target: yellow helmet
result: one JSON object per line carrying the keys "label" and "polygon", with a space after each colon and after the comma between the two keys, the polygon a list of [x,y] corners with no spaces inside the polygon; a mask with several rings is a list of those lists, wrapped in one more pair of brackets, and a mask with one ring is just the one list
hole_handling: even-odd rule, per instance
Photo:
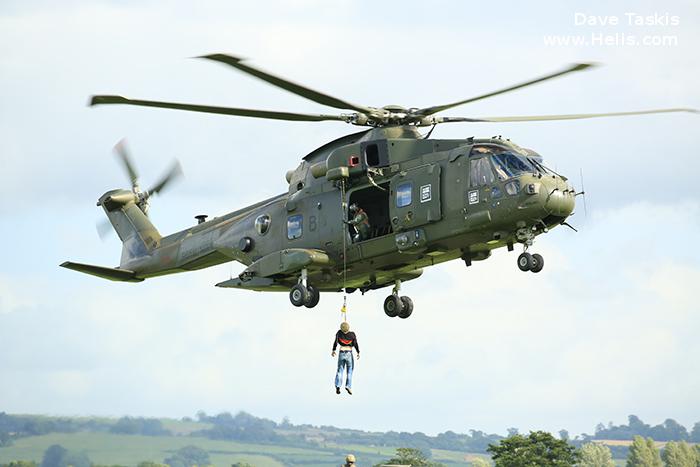
{"label": "yellow helmet", "polygon": [[345,322],[342,322],[340,326],[340,330],[344,333],[345,333],[349,332],[350,328],[349,323]]}
{"label": "yellow helmet", "polygon": [[[356,459],[354,455],[350,454],[349,453],[346,457],[346,463],[350,464],[356,462]],[[345,324],[347,323],[342,323]]]}

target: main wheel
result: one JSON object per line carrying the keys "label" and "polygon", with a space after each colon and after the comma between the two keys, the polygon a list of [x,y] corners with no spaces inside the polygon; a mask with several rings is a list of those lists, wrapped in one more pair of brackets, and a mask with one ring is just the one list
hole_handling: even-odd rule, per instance
{"label": "main wheel", "polygon": [[411,298],[407,296],[401,296],[400,299],[402,303],[402,309],[398,315],[400,318],[405,319],[409,317],[412,313],[414,306]]}
{"label": "main wheel", "polygon": [[400,314],[403,308],[403,304],[401,300],[398,295],[391,294],[387,297],[384,302],[384,311],[387,316],[391,317],[395,317]]}
{"label": "main wheel", "polygon": [[304,302],[304,306],[308,308],[313,308],[319,303],[320,297],[320,293],[312,284],[307,286],[308,295],[308,299]]}
{"label": "main wheel", "polygon": [[306,287],[302,284],[295,284],[290,291],[289,296],[291,302],[294,306],[298,307],[302,306],[308,301],[309,293]]}
{"label": "main wheel", "polygon": [[526,252],[524,252],[519,255],[517,262],[518,266],[521,271],[528,271],[532,269],[534,265],[534,263],[532,255]]}
{"label": "main wheel", "polygon": [[543,268],[544,266],[544,262],[543,257],[539,254],[534,254],[532,255],[533,263],[534,263],[532,269],[531,267],[531,272],[536,273],[540,272]]}

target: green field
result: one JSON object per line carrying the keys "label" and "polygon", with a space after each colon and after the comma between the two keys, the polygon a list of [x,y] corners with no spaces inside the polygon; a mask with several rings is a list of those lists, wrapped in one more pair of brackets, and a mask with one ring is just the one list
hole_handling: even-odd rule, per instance
{"label": "green field", "polygon": [[[58,444],[70,450],[85,452],[94,464],[133,466],[142,461],[152,461],[161,462],[179,448],[189,445],[194,445],[208,451],[212,464],[218,466],[228,466],[237,462],[246,462],[258,467],[277,467],[287,465],[302,465],[308,467],[341,465],[346,453],[353,453],[357,456],[359,464],[367,466],[389,458],[394,454],[395,449],[391,447],[378,447],[355,445],[326,444],[324,448],[303,448],[211,440],[206,438],[185,436],[160,436],[118,435],[106,433],[80,432],[78,433],[56,433],[47,435],[26,437],[17,439],[12,446],[0,448],[0,463],[5,463],[15,460],[32,460],[40,462],[44,452],[51,445]],[[467,465],[466,458],[470,458],[469,454],[460,452],[443,450],[434,450],[433,454],[434,460],[445,463]],[[187,432],[186,427],[180,427],[183,433]]]}
{"label": "green field", "polygon": [[[313,467],[342,465],[346,454],[351,453],[357,457],[359,466],[372,466],[395,456],[397,446],[385,446],[380,433],[367,433],[366,441],[358,445],[356,433],[331,427],[274,427],[279,444],[262,441],[253,442],[218,440],[192,434],[217,427],[214,423],[188,420],[160,419],[160,425],[172,435],[154,436],[114,433],[117,419],[90,417],[67,417],[62,419],[38,415],[25,415],[26,422],[38,432],[50,433],[45,435],[15,436],[10,446],[0,447],[0,465],[16,460],[34,461],[40,463],[47,448],[52,445],[60,445],[71,451],[85,454],[94,465],[110,465],[134,466],[143,461],[162,462],[183,447],[192,445],[207,451],[211,464],[218,466],[230,466],[236,463],[245,463],[260,467],[296,466]],[[431,449],[432,460],[447,465],[470,465],[475,458],[489,459],[486,454],[442,449]],[[626,445],[630,442],[608,441],[612,445]],[[64,424],[59,428],[47,424],[59,421]],[[625,466],[625,460],[615,459],[617,466]],[[250,422],[265,422],[248,415]],[[348,437],[348,443],[342,443],[344,435]],[[76,429],[93,431],[70,432]]]}

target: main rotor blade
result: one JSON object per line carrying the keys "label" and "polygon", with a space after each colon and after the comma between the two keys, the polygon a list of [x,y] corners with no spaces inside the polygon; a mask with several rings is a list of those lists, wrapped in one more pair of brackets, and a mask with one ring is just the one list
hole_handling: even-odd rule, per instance
{"label": "main rotor blade", "polygon": [[330,120],[343,121],[348,121],[350,118],[340,115],[307,114],[250,109],[210,106],[156,101],[129,99],[121,96],[109,95],[98,95],[91,98],[90,106],[106,104],[123,104],[141,106],[173,109],[209,113],[239,116],[282,120],[299,121],[326,121]]}
{"label": "main rotor blade", "polygon": [[425,116],[431,115],[454,107],[484,99],[539,83],[565,75],[571,73],[587,69],[595,65],[590,63],[580,63],[574,64],[563,70],[506,88],[486,94],[474,97],[464,100],[445,105],[435,106],[417,110],[414,114]]}
{"label": "main rotor blade", "polygon": [[138,185],[138,174],[135,169],[135,167],[129,156],[128,150],[126,148],[126,139],[122,138],[114,147],[114,149],[126,170],[131,182],[133,188]]}
{"label": "main rotor blade", "polygon": [[223,54],[212,54],[198,57],[226,64],[275,86],[286,90],[300,96],[318,103],[332,107],[345,110],[352,110],[364,113],[370,113],[371,109],[348,102],[311,89],[265,72],[242,63],[243,60],[237,57]]}
{"label": "main rotor blade", "polygon": [[162,190],[172,181],[182,176],[183,174],[182,169],[180,163],[176,160],[170,170],[165,174],[161,180],[148,190],[149,195],[156,193],[158,193]]}
{"label": "main rotor blade", "polygon": [[492,122],[496,123],[503,122],[517,122],[540,121],[568,120],[607,117],[629,116],[636,115],[681,112],[699,113],[698,110],[690,108],[671,108],[669,109],[655,109],[639,111],[603,113],[577,114],[550,115],[528,116],[485,117],[481,118],[453,117],[439,117],[436,119],[437,123],[460,122]]}

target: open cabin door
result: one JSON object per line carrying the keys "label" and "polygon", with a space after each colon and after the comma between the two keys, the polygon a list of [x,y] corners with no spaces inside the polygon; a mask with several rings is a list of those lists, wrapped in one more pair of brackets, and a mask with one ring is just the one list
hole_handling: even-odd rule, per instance
{"label": "open cabin door", "polygon": [[391,193],[390,208],[392,224],[394,231],[406,230],[429,223],[439,221],[441,218],[440,181],[441,167],[437,164],[430,164],[403,171],[391,179]]}

